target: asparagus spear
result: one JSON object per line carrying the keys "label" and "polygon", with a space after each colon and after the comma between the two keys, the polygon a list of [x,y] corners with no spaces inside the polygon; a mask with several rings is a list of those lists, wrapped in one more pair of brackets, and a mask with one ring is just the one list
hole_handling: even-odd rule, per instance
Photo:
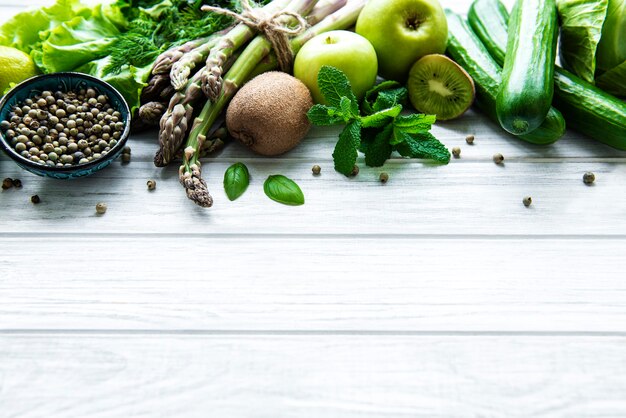
{"label": "asparagus spear", "polygon": [[[184,140],[193,115],[193,107],[203,96],[201,89],[201,73],[197,72],[187,83],[185,90],[174,93],[170,101],[168,106],[161,119],[159,137],[159,148],[154,158],[154,162],[157,167],[162,167],[168,165],[172,160],[174,155],[180,148]],[[230,68],[240,55],[235,53],[225,65],[226,70]]]}
{"label": "asparagus spear", "polygon": [[[207,101],[200,114],[195,120],[184,150],[183,163],[179,170],[180,181],[185,188],[188,197],[201,207],[210,207],[213,201],[208,191],[206,183],[201,177],[201,165],[199,159],[199,153],[206,139],[206,134],[240,86],[252,74],[260,72],[257,66],[266,71],[276,67],[277,63],[275,57],[269,56],[271,46],[265,37],[257,36],[245,49],[239,58],[228,72],[223,82],[223,86],[215,102]],[[305,42],[318,34],[332,30],[349,28],[355,23],[358,16],[365,4],[366,0],[353,0],[344,7],[324,19],[301,35],[291,41],[292,51],[297,52]]]}
{"label": "asparagus spear", "polygon": [[233,28],[232,26],[219,32],[218,32],[207,38],[203,38],[204,42],[192,49],[186,52],[170,66],[169,72],[172,85],[176,90],[180,90],[186,86],[191,73],[198,64],[206,60],[212,48],[217,44],[221,37],[225,36]]}
{"label": "asparagus spear", "polygon": [[140,107],[138,113],[139,117],[145,125],[157,126],[166,108],[166,104],[161,102],[153,101],[145,104]]}
{"label": "asparagus spear", "polygon": [[[219,94],[222,83],[223,65],[234,52],[255,36],[255,30],[251,27],[244,23],[239,23],[228,35],[223,37],[209,55],[206,62],[206,66],[203,72],[202,87],[204,94],[212,100],[215,100]],[[291,2],[288,0],[275,0],[260,10],[269,16],[284,9],[289,12],[294,12],[305,15],[309,13],[316,4],[317,0],[295,0]],[[215,10],[205,6],[201,10]]]}
{"label": "asparagus spear", "polygon": [[152,70],[152,74],[165,74],[169,73],[174,63],[181,59],[185,54],[205,44],[216,36],[212,35],[208,37],[199,38],[195,40],[189,41],[181,45],[174,46],[160,54],[155,61]]}

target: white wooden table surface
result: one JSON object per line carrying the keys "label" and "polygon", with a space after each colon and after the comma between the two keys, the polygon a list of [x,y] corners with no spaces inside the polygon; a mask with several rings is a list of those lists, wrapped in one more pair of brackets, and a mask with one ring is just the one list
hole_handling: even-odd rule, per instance
{"label": "white wooden table surface", "polygon": [[[301,146],[280,159],[259,158],[234,143],[203,165],[216,204],[207,211],[188,202],[177,180],[177,167],[160,170],[151,164],[156,138],[154,133],[132,136],[133,160],[127,166],[118,162],[91,178],[72,181],[47,180],[26,173],[2,156],[0,177],[20,177],[25,187],[0,193],[0,417],[531,417],[625,417],[626,405],[626,154],[571,133],[552,147],[536,147],[509,138],[479,113],[471,112],[453,123],[438,123],[434,133],[449,147],[461,146],[462,157],[442,167],[397,158],[384,166],[391,178],[386,186],[376,181],[380,170],[362,167],[359,176],[351,180],[333,172],[331,154],[338,130],[314,128]],[[306,195],[306,205],[293,208],[271,202],[262,192],[263,179],[278,172],[297,180]],[[228,202],[220,183],[227,165],[242,160],[253,174],[248,192],[236,202]],[[4,20],[28,2],[3,0],[0,14]],[[596,172],[596,184],[588,188],[582,181],[584,171]],[[101,200],[109,205],[105,216],[96,216],[93,206]],[[470,1],[449,1],[445,5],[464,12]],[[490,158],[500,151],[507,163],[497,167]],[[147,192],[145,184],[150,177],[158,181],[156,192]],[[314,163],[322,166],[322,175],[314,178],[309,170]],[[521,202],[525,195],[533,196],[534,204],[526,209]],[[465,145],[464,137],[475,133],[475,146]],[[43,203],[33,206],[28,199],[38,193]]]}

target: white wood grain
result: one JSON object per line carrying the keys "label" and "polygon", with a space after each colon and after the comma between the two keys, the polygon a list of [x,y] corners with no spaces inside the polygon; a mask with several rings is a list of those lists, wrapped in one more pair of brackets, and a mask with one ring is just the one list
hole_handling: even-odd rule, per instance
{"label": "white wood grain", "polygon": [[7,417],[193,417],[338,417],[622,417],[626,415],[626,337],[559,337],[421,336],[331,335],[301,336],[157,335],[38,335],[0,335],[0,416]]}
{"label": "white wood grain", "polygon": [[[509,162],[502,166],[487,162],[453,161],[446,167],[404,161],[387,165],[384,170],[390,173],[390,182],[384,186],[377,180],[381,169],[363,168],[357,178],[347,178],[335,172],[330,164],[322,164],[323,175],[315,177],[310,173],[311,162],[282,160],[242,160],[248,165],[252,178],[248,191],[236,202],[229,202],[223,191],[222,181],[224,170],[233,162],[219,159],[205,164],[204,175],[215,198],[214,207],[209,209],[197,207],[187,199],[177,179],[177,168],[157,169],[147,162],[133,162],[125,166],[118,162],[90,178],[71,181],[44,179],[21,172],[12,165],[3,164],[0,168],[0,177],[20,177],[25,185],[22,190],[11,189],[0,193],[2,209],[2,232],[35,235],[43,233],[133,233],[212,234],[221,233],[268,234],[368,234],[509,235],[602,234],[623,236],[626,232],[626,193],[626,167],[623,163],[583,162]],[[263,182],[269,174],[282,173],[299,183],[306,197],[305,205],[298,207],[284,206],[269,200],[262,191]],[[583,184],[582,176],[588,170],[597,174],[596,184],[590,187]],[[99,201],[107,202],[109,209],[105,216],[95,216],[94,206]],[[145,181],[154,177],[158,183],[156,192],[148,193]],[[535,200],[530,208],[523,207],[521,201],[528,194]],[[36,193],[43,199],[40,205],[32,205],[28,199]]]}
{"label": "white wood grain", "polygon": [[207,237],[187,239],[165,237],[143,238],[4,238],[0,264],[0,330],[20,329],[231,330],[345,330],[480,331],[503,332],[524,331],[613,332],[626,331],[626,296],[624,239],[467,239],[305,238]]}

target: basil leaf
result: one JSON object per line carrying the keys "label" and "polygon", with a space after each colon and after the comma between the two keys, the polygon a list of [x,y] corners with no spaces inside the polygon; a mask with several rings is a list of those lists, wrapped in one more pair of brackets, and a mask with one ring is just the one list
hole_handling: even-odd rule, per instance
{"label": "basil leaf", "polygon": [[223,182],[225,191],[230,201],[235,200],[243,194],[249,185],[249,172],[246,166],[242,163],[235,163],[228,168],[225,173]]}
{"label": "basil leaf", "polygon": [[298,185],[292,180],[282,175],[270,175],[264,183],[264,192],[269,198],[277,202],[288,205],[296,206],[304,204],[304,196],[302,191]]}

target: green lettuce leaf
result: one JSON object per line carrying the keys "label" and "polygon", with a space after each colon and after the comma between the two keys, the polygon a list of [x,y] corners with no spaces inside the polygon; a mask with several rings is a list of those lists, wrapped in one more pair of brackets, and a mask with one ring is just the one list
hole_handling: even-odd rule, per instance
{"label": "green lettuce leaf", "polygon": [[34,50],[40,49],[42,38],[44,39],[48,36],[48,32],[52,30],[63,23],[80,16],[87,17],[91,14],[90,8],[82,4],[77,0],[58,0],[54,5],[26,11],[17,14],[0,26],[0,44],[13,47],[29,53]]}
{"label": "green lettuce leaf", "polygon": [[47,73],[72,70],[91,61],[99,59],[109,55],[109,48],[124,27],[125,21],[119,9],[108,6],[98,5],[92,9],[88,17],[80,16],[63,23],[51,30],[42,45],[41,67]]}
{"label": "green lettuce leaf", "polygon": [[596,54],[602,34],[603,25],[606,17],[609,0],[557,0],[557,7],[561,23],[560,54],[563,66],[586,81],[593,83],[596,69]]}
{"label": "green lettuce leaf", "polygon": [[105,71],[110,62],[110,57],[106,57],[98,60],[92,61],[74,70],[100,78],[109,83],[119,91],[125,98],[132,112],[140,106],[140,95],[143,88],[147,85],[147,81],[151,72],[152,64],[142,67],[127,66],[121,72],[114,74],[106,74]]}

